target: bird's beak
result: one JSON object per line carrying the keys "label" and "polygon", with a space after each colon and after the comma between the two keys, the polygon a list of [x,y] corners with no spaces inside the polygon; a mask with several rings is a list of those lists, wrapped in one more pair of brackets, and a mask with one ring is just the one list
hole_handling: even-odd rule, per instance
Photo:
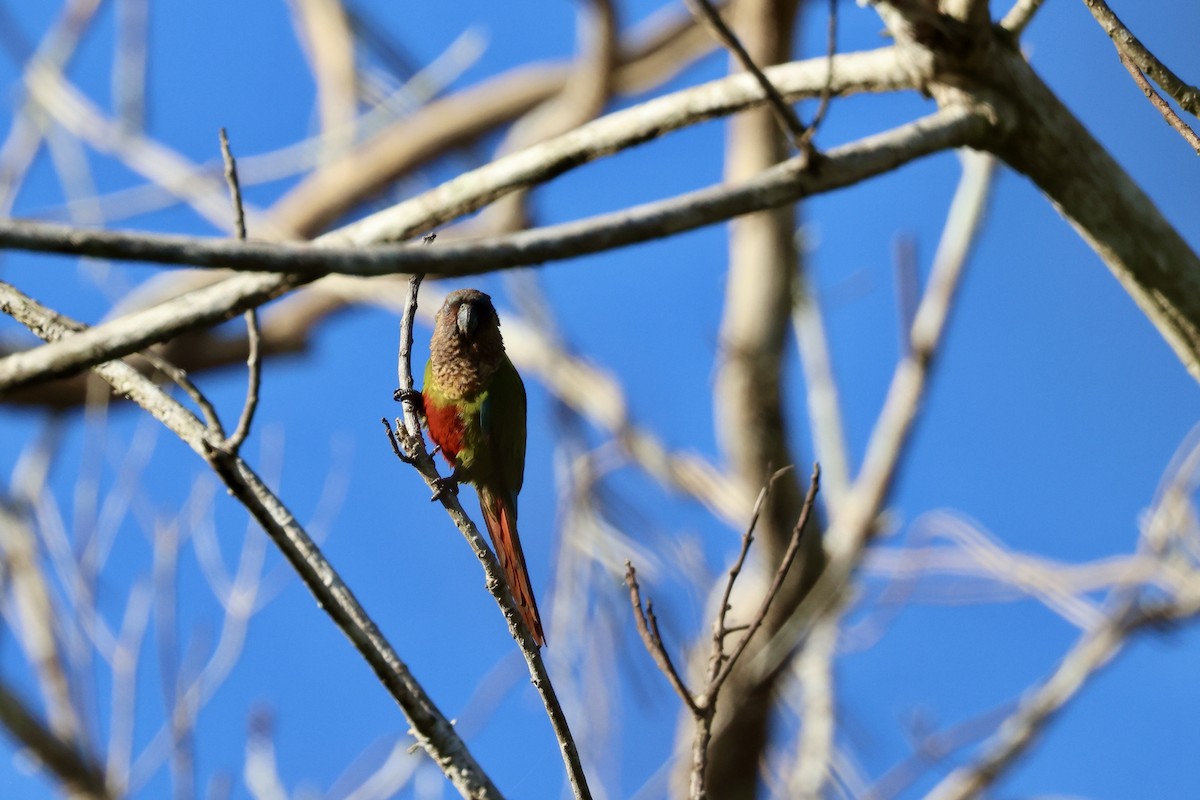
{"label": "bird's beak", "polygon": [[473,303],[463,303],[459,308],[457,316],[457,326],[461,335],[467,338],[471,337],[478,326],[478,313]]}

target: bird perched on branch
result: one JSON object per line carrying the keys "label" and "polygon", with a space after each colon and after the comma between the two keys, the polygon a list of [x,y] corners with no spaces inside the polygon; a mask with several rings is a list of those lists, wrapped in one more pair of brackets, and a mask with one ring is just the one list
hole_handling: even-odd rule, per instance
{"label": "bird perched on branch", "polygon": [[473,289],[462,289],[449,294],[437,315],[423,382],[422,397],[430,436],[454,470],[443,486],[455,487],[459,480],[475,486],[485,523],[517,607],[539,647],[546,643],[517,531],[517,496],[522,486],[526,444],[526,396],[522,380],[506,354],[495,309],[488,295]]}

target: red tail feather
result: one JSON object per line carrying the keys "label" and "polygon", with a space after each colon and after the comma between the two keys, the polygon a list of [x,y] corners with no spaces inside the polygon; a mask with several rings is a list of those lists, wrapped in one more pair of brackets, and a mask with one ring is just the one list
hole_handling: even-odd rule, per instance
{"label": "red tail feather", "polygon": [[536,643],[540,646],[545,646],[545,638],[517,532],[515,513],[509,504],[505,503],[502,497],[481,488],[479,493],[484,520],[511,592],[520,612]]}

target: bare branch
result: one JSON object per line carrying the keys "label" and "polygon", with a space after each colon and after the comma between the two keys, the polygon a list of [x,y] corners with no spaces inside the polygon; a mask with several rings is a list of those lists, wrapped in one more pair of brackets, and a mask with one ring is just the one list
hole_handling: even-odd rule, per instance
{"label": "bare branch", "polygon": [[[37,100],[27,91],[19,109],[13,117],[13,125],[0,150],[0,216],[9,216],[20,187],[41,146],[43,112]],[[90,26],[100,5],[100,0],[72,0],[64,5],[61,13],[35,51],[26,61],[58,70],[65,69],[77,51],[79,43]],[[7,19],[2,22],[8,35],[15,35],[19,27]],[[27,50],[28,45],[22,42],[22,49]]]}
{"label": "bare branch", "polygon": [[804,533],[808,525],[820,482],[820,470],[818,465],[814,464],[809,485],[800,513],[787,548],[781,561],[755,615],[752,619],[745,634],[739,641],[734,650],[724,661],[724,665],[712,680],[709,692],[714,695],[728,678],[734,667],[753,637],[765,620],[771,604],[779,592],[785,578],[800,548]]}
{"label": "bare branch", "polygon": [[[130,397],[181,438],[196,453],[211,463],[233,494],[249,510],[294,567],[323,610],[328,614],[363,656],[405,714],[418,741],[463,797],[480,798],[500,797],[497,790],[475,760],[450,723],[435,706],[327,560],[291,513],[242,459],[213,447],[198,419],[125,363],[114,362],[96,366],[95,371],[118,391]],[[0,281],[0,306],[37,334],[53,341],[69,335],[81,325],[49,310]]]}
{"label": "bare branch", "polygon": [[772,112],[776,117],[783,132],[790,137],[793,144],[798,150],[804,150],[808,139],[806,126],[801,122],[794,110],[784,99],[780,93],[757,65],[735,34],[725,23],[719,14],[707,0],[687,0],[688,5],[696,16],[700,18],[726,48],[730,50],[745,70],[752,75],[762,90]]}
{"label": "bare branch", "polygon": [[817,800],[825,796],[825,787],[829,779],[833,764],[836,713],[832,662],[836,652],[840,629],[836,619],[824,618],[815,625],[796,664],[796,672],[800,680],[804,701],[802,724],[795,768],[789,783],[789,795],[802,800]]}
{"label": "bare branch", "polygon": [[[534,108],[513,123],[497,151],[498,157],[522,149],[570,131],[600,115],[614,90],[619,53],[619,21],[614,0],[588,0],[579,4],[576,27],[579,53],[559,94]],[[527,208],[528,192],[519,190],[509,194],[490,205],[472,224],[491,232],[498,233],[524,229],[531,224]]]}
{"label": "bare branch", "polygon": [[[230,452],[236,453],[247,438],[257,407],[261,381],[261,332],[256,308],[249,308],[244,314],[246,322],[249,351],[247,359],[248,373],[247,393],[238,424],[232,436],[225,440],[224,445]],[[220,128],[219,137],[225,169],[224,173],[230,191],[234,214],[234,225],[235,237],[243,242],[246,238],[245,216],[236,162],[232,153],[225,129]]]}
{"label": "bare branch", "polygon": [[142,131],[145,123],[149,13],[149,0],[120,0],[116,5],[117,22],[111,83],[114,102],[120,124],[129,132]]}
{"label": "bare branch", "polygon": [[354,131],[351,126],[357,111],[358,81],[355,59],[355,40],[346,11],[339,0],[292,0],[289,4],[294,25],[316,83],[318,111],[324,151],[322,160],[340,154],[353,140]]}
{"label": "bare branch", "polygon": [[1118,53],[1121,62],[1152,105],[1158,110],[1168,124],[1178,132],[1200,156],[1200,138],[1192,128],[1186,124],[1164,99],[1156,92],[1136,65],[1124,52],[1120,51]]}
{"label": "bare branch", "polygon": [[935,800],[962,800],[979,795],[995,782],[1033,743],[1057,713],[1144,628],[1168,626],[1200,615],[1200,573],[1194,563],[1182,562],[1163,546],[1171,539],[1185,534],[1188,517],[1180,518],[1181,505],[1193,506],[1190,497],[1194,491],[1200,451],[1193,437],[1191,447],[1181,448],[1169,467],[1141,536],[1142,548],[1156,560],[1160,573],[1180,572],[1183,579],[1162,599],[1152,599],[1134,583],[1132,574],[1125,577],[1107,594],[1111,612],[1079,638],[1047,681],[1023,696],[1017,708],[1000,726],[976,761],[949,774],[926,796]]}
{"label": "bare branch", "polygon": [[[31,95],[60,124],[78,138],[89,143],[98,150],[118,158],[132,170],[167,188],[220,230],[229,230],[228,217],[220,179],[203,170],[180,154],[142,134],[130,134],[117,122],[108,117],[58,71],[36,65],[27,72],[27,81]],[[265,216],[253,212],[257,234],[280,239],[280,233]]]}
{"label": "bare branch", "polygon": [[231,150],[226,130],[223,126],[219,131],[219,140],[224,166],[224,174],[229,191],[234,215],[234,239],[245,240],[247,236],[245,218],[245,213],[236,161]]}
{"label": "bare branch", "polygon": [[672,660],[662,641],[656,621],[651,625],[647,618],[654,620],[652,606],[649,602],[644,610],[643,606],[636,571],[631,562],[626,560],[626,580],[637,629],[647,650],[651,654],[659,668],[668,679],[676,693],[684,702],[695,716],[699,717],[703,712],[676,669]]}
{"label": "bare branch", "polygon": [[[376,195],[404,175],[455,148],[467,147],[490,131],[524,115],[563,92],[574,71],[566,63],[524,65],[447,96],[433,100],[413,114],[397,120],[355,148],[323,165],[306,177],[271,208],[273,222],[300,238],[312,238],[366,197]],[[683,15],[663,22],[653,18],[624,37],[617,53],[618,65],[612,77],[616,90],[626,94],[642,93],[675,75],[684,66],[710,50],[711,43],[690,17]]]}
{"label": "bare branch", "polygon": [[1140,71],[1147,75],[1187,111],[1193,115],[1200,117],[1200,89],[1183,81],[1148,50],[1121,21],[1103,0],[1082,0],[1096,20],[1109,36],[1123,61],[1127,59]]}
{"label": "bare branch", "polygon": [[214,406],[189,377],[186,371],[171,363],[152,350],[147,350],[138,355],[181,388],[198,407],[204,420],[206,427],[217,436],[224,437],[224,427]]}
{"label": "bare branch", "polygon": [[[510,356],[525,375],[533,374],[558,398],[609,434],[634,463],[665,486],[692,496],[729,525],[737,529],[743,528],[752,505],[751,497],[700,454],[670,450],[651,432],[631,418],[625,391],[617,378],[590,360],[564,350],[560,343],[522,318],[509,316],[505,320],[505,343]],[[369,290],[378,298],[377,286]]]}
{"label": "bare branch", "polygon": [[498,560],[462,507],[455,492],[443,490],[434,460],[427,452],[416,405],[411,399],[415,393],[411,368],[412,329],[422,275],[418,273],[410,277],[408,298],[401,321],[398,366],[400,385],[395,398],[401,400],[404,409],[403,422],[393,439],[390,427],[387,433],[400,460],[414,467],[434,492],[434,498],[441,503],[482,564],[488,590],[499,606],[527,664],[532,682],[541,697],[561,752],[568,780],[577,799],[590,800],[591,795],[575,741],[548,673],[540,650],[518,609]]}
{"label": "bare branch", "polygon": [[817,131],[827,115],[833,95],[835,60],[837,51],[838,9],[837,0],[829,0],[827,14],[826,37],[826,49],[827,71],[826,81],[819,96],[819,103],[812,122],[807,128],[802,139],[804,146],[811,147],[811,141]]}
{"label": "bare branch", "polygon": [[913,745],[914,752],[906,759],[890,768],[858,797],[862,800],[893,800],[920,777],[960,749],[987,736],[1011,713],[1013,703],[1005,703],[949,727],[921,736]]}
{"label": "bare branch", "polygon": [[249,353],[247,359],[248,374],[247,391],[242,411],[235,431],[225,442],[226,447],[236,452],[246,440],[257,408],[261,383],[261,333],[256,309],[251,308],[244,313],[248,333]]}
{"label": "bare branch", "polygon": [[[426,271],[460,275],[596,252],[688,230],[751,211],[783,205],[804,196],[850,185],[927,154],[970,143],[988,132],[989,122],[968,109],[950,108],[895,130],[826,152],[819,174],[808,174],[803,156],[786,161],[741,186],[720,186],[586,220],[498,238],[494,243],[451,245],[444,248],[382,247],[369,249],[239,243],[178,237],[123,237],[98,232],[85,237],[106,250],[147,257],[147,243],[180,261],[260,268],[274,266],[289,270],[286,274],[246,273],[95,327],[70,339],[0,359],[0,392],[57,376],[125,355],[188,330],[220,321],[321,276],[323,270],[359,271],[363,274]],[[80,232],[58,226],[0,222],[0,246],[38,246],[42,249],[84,249],[70,243]]]}
{"label": "bare branch", "polygon": [[[511,191],[541,183],[569,169],[700,121],[731,114],[765,102],[761,89],[750,75],[736,75],[647,101],[632,108],[617,111],[570,132],[457,177],[436,188],[345,227],[320,239],[327,244],[372,244],[405,240],[419,231],[442,224],[478,208]],[[900,68],[894,48],[884,49],[835,57],[833,93],[837,95],[865,92],[883,92],[913,87],[913,77]],[[827,80],[829,66],[825,57],[771,67],[764,72],[785,97],[797,98],[818,95]]]}
{"label": "bare branch", "polygon": [[1018,52],[995,48],[995,58],[989,62],[987,80],[996,82],[1013,108],[1014,128],[999,140],[993,152],[1030,178],[1109,268],[1181,360],[1193,378],[1200,379],[1200,258],[1149,198],[1042,81]]}
{"label": "bare branch", "polygon": [[[725,638],[732,631],[726,624],[727,613],[730,609],[730,600],[736,581],[740,574],[753,541],[753,535],[759,521],[764,506],[776,481],[791,471],[793,467],[789,465],[776,471],[770,476],[758,495],[745,531],[742,537],[740,550],[731,567],[718,606],[713,628],[708,679],[711,685],[720,673],[725,658],[724,649]],[[739,627],[747,630],[752,626],[748,623]]]}
{"label": "bare branch", "polygon": [[932,362],[947,324],[963,270],[981,229],[992,184],[995,160],[986,154],[964,149],[961,153],[963,174],[951,204],[927,288],[916,313],[910,333],[909,351],[897,370],[868,445],[860,471],[844,511],[834,523],[826,538],[828,549],[837,557],[848,550],[859,552],[885,499],[909,436],[926,387]]}
{"label": "bare branch", "polygon": [[[696,800],[709,797],[708,764],[713,732],[713,723],[723,686],[752,638],[764,621],[771,604],[779,592],[799,549],[819,487],[819,467],[814,464],[808,492],[785,553],[752,621],[748,625],[727,627],[725,621],[733,586],[743,567],[761,511],[774,483],[790,470],[790,466],[772,473],[760,492],[751,519],[743,536],[739,553],[730,571],[713,624],[706,685],[698,695],[688,690],[664,645],[650,603],[643,609],[636,571],[630,561],[626,561],[626,579],[637,627],[646,648],[685,704],[694,719],[689,777],[689,797]],[[727,635],[744,628],[745,632],[732,653],[727,654],[725,648]]]}
{"label": "bare branch", "polygon": [[10,592],[16,619],[9,622],[36,676],[52,734],[67,742],[77,740],[82,732],[80,716],[74,702],[67,670],[56,634],[59,629],[46,575],[38,559],[38,540],[28,522],[5,504],[0,504],[0,571],[3,583]]}
{"label": "bare branch", "polygon": [[792,311],[792,323],[804,377],[809,423],[808,427],[818,463],[822,464],[822,488],[827,508],[835,512],[840,506],[850,485],[850,464],[839,402],[839,393],[833,370],[824,321],[816,288],[809,271],[805,270],[798,277]]}

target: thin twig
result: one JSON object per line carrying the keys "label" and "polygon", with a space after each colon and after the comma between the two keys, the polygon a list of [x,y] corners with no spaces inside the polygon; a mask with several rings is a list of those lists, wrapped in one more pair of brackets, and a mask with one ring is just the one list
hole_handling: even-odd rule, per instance
{"label": "thin twig", "polygon": [[827,115],[833,94],[835,57],[837,49],[838,13],[837,0],[829,0],[827,16],[826,43],[826,55],[827,71],[826,80],[819,97],[818,106],[812,122],[808,125],[802,137],[802,147],[811,147],[811,140]]}
{"label": "thin twig", "polygon": [[223,425],[213,404],[190,378],[185,370],[175,365],[158,355],[152,350],[147,350],[138,354],[156,369],[167,377],[185,392],[199,408],[206,425],[216,438],[224,438],[225,434]]}
{"label": "thin twig", "polygon": [[[698,694],[690,693],[675,667],[664,645],[649,600],[644,612],[634,566],[626,560],[626,578],[637,627],[644,644],[677,693],[684,701],[695,721],[691,751],[691,767],[689,775],[689,798],[700,800],[708,796],[707,769],[714,719],[721,688],[764,620],[772,602],[779,592],[798,551],[819,489],[820,468],[814,464],[809,488],[786,551],[753,619],[747,626],[726,627],[725,621],[733,586],[741,571],[753,540],[753,534],[762,508],[775,481],[790,470],[790,466],[777,471],[770,476],[761,490],[734,564],[731,569],[713,625],[712,641],[706,687]],[[745,632],[731,654],[725,654],[725,640],[731,632],[745,628]]]}
{"label": "thin twig", "polygon": [[1119,50],[1118,55],[1122,64],[1146,97],[1160,113],[1168,124],[1177,131],[1196,152],[1200,155],[1200,138],[1190,126],[1182,120],[1166,100],[1157,93],[1147,80],[1139,68],[1125,52]]}
{"label": "thin twig", "polygon": [[626,584],[629,589],[630,599],[634,612],[635,624],[647,650],[651,654],[659,668],[668,679],[676,692],[695,716],[699,716],[702,712],[695,699],[679,674],[659,634],[656,621],[652,629],[648,622],[647,615],[653,615],[652,608],[649,602],[644,611],[635,569],[630,560],[626,560]]}
{"label": "thin twig", "polygon": [[714,694],[730,675],[737,661],[745,651],[750,641],[764,622],[771,604],[777,595],[800,548],[811,514],[820,483],[820,465],[814,464],[807,493],[787,548],[756,614],[752,620],[749,628],[725,662],[723,669],[713,679],[710,691]]}
{"label": "thin twig", "polygon": [[[126,363],[114,361],[94,366],[94,371],[118,392],[127,395],[175,433],[202,458],[211,463],[234,496],[243,503],[283,553],[324,610],[351,641],[404,712],[420,745],[464,797],[501,797],[448,720],[434,704],[331,565],[291,513],[243,459],[213,446],[203,425],[190,412]],[[46,308],[0,280],[0,307],[40,337],[57,341],[85,327]]]}
{"label": "thin twig", "polygon": [[231,150],[226,130],[223,126],[219,131],[219,138],[224,166],[224,175],[228,186],[234,213],[234,231],[236,239],[244,241],[247,237],[245,219],[245,214],[236,162]]}
{"label": "thin twig", "polygon": [[802,152],[807,152],[808,129],[777,89],[758,66],[734,33],[726,24],[719,14],[707,0],[686,0],[687,4],[696,16],[702,19],[713,33],[734,55],[746,71],[752,75],[760,87],[782,130],[790,139],[796,149]]}
{"label": "thin twig", "polygon": [[1195,116],[1200,117],[1200,89],[1185,82],[1168,68],[1144,46],[1122,22],[1103,0],[1083,0],[1093,16],[1112,40],[1119,54],[1128,59],[1142,72],[1147,75],[1185,110]]}
{"label": "thin twig", "polygon": [[[248,436],[257,407],[261,385],[261,331],[256,308],[250,308],[243,312],[247,327],[248,349],[247,365],[248,369],[247,392],[237,426],[232,436],[224,440],[224,447],[234,454],[238,451]],[[244,208],[236,162],[232,153],[225,128],[219,129],[219,137],[224,165],[224,173],[230,192],[234,215],[235,238],[244,242],[247,237]]]}
{"label": "thin twig", "polygon": [[411,366],[412,328],[414,323],[418,295],[423,275],[415,274],[410,277],[409,292],[401,320],[398,365],[399,388],[394,396],[403,403],[403,421],[395,435],[401,460],[415,468],[435,494],[482,564],[486,579],[486,587],[497,603],[526,661],[533,684],[541,697],[561,752],[568,780],[577,799],[590,800],[591,795],[575,741],[548,673],[541,652],[517,607],[506,579],[493,552],[463,508],[454,492],[441,490],[442,484],[435,463],[427,451],[418,416]]}
{"label": "thin twig", "polygon": [[244,314],[247,326],[248,345],[249,349],[247,359],[248,374],[247,393],[237,426],[232,436],[226,440],[225,446],[235,453],[240,448],[247,438],[257,408],[261,383],[261,333],[257,310],[251,307]]}
{"label": "thin twig", "polygon": [[[753,535],[763,508],[776,481],[793,469],[791,464],[774,472],[760,491],[751,514],[751,518],[742,537],[739,553],[730,569],[719,604],[713,628],[713,657],[710,662],[708,680],[713,682],[720,671],[725,637],[731,632],[726,623],[727,614],[730,609],[730,600],[735,583],[743,567],[753,540]],[[752,625],[746,624],[743,629],[749,630]]]}

